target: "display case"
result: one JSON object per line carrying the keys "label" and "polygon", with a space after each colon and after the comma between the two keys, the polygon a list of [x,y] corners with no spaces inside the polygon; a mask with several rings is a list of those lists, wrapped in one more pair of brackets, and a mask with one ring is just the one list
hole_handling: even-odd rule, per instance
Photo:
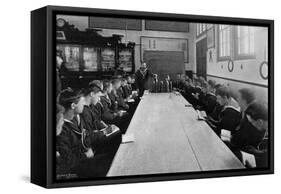
{"label": "display case", "polygon": [[64,68],[68,71],[76,71],[76,72],[80,70],[80,61],[81,47],[80,45],[70,44],[57,44],[57,51],[61,52],[62,57],[64,62],[63,64]]}
{"label": "display case", "polygon": [[115,59],[116,53],[114,48],[101,48],[101,71],[106,72],[111,72],[115,70],[116,68],[116,61]]}
{"label": "display case", "polygon": [[[94,79],[107,79],[117,74],[129,74],[134,72],[134,51],[135,43],[130,42],[128,45],[121,42],[121,36],[115,35],[105,37],[101,35],[95,29],[86,29],[85,31],[81,31],[72,25],[60,18],[57,19],[56,33],[56,40],[56,50],[61,56],[63,61],[62,66],[60,69],[60,77],[62,81],[62,87],[79,87],[84,86],[90,81]],[[63,34],[63,39],[61,35],[61,34]]]}
{"label": "display case", "polygon": [[134,60],[134,49],[129,47],[129,48],[124,47],[120,49],[118,53],[119,64],[119,68],[123,70],[124,72],[129,73],[133,72],[134,68],[133,69],[134,64],[133,66]]}
{"label": "display case", "polygon": [[82,61],[83,66],[83,68],[82,66],[83,71],[88,72],[97,72],[98,70],[98,65],[99,59],[98,52],[99,54],[99,49],[95,47],[85,46],[87,47],[83,47],[83,52],[82,56],[83,62]]}

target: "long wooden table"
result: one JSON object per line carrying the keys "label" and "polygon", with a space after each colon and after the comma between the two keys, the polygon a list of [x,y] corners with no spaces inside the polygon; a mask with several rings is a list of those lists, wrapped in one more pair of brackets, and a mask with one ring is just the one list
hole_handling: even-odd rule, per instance
{"label": "long wooden table", "polygon": [[135,140],[133,143],[121,144],[115,156],[112,164],[107,176],[143,175],[144,174],[170,173],[200,171],[234,169],[241,169],[245,167],[242,164],[206,123],[205,121],[199,121],[195,110],[191,107],[186,107],[189,103],[180,95],[172,93],[150,93],[144,95],[137,108],[126,133],[134,136]]}

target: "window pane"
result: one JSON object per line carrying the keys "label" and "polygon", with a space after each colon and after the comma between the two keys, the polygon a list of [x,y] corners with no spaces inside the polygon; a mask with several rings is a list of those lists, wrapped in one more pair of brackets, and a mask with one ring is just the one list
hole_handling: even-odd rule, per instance
{"label": "window pane", "polygon": [[220,43],[219,52],[220,50],[219,55],[221,57],[225,57],[230,56],[230,27],[227,25],[219,25],[219,39]]}
{"label": "window pane", "polygon": [[238,26],[237,29],[237,45],[238,43],[237,49],[238,47],[237,52],[238,54],[249,55],[254,54],[254,29],[253,27],[243,26]]}
{"label": "window pane", "polygon": [[206,24],[201,24],[203,25],[202,29],[203,33],[206,29]]}
{"label": "window pane", "polygon": [[250,37],[250,53],[252,54],[256,53],[254,51],[254,34],[251,34]]}

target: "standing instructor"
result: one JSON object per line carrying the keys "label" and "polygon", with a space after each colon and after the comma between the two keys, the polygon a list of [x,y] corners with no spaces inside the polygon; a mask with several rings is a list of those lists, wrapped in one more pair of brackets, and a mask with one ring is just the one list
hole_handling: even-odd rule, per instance
{"label": "standing instructor", "polygon": [[151,78],[152,76],[152,75],[148,69],[147,70],[147,66],[145,62],[143,62],[138,70],[136,71],[135,76],[136,86],[140,97],[143,96],[144,90],[148,89],[149,85],[150,76]]}

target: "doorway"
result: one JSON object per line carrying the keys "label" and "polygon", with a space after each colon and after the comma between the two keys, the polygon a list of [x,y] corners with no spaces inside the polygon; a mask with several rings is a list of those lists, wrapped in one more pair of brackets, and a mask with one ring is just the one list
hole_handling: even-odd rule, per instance
{"label": "doorway", "polygon": [[196,43],[196,70],[197,76],[201,76],[205,78],[206,78],[207,68],[206,69],[207,57],[207,39],[205,38]]}

